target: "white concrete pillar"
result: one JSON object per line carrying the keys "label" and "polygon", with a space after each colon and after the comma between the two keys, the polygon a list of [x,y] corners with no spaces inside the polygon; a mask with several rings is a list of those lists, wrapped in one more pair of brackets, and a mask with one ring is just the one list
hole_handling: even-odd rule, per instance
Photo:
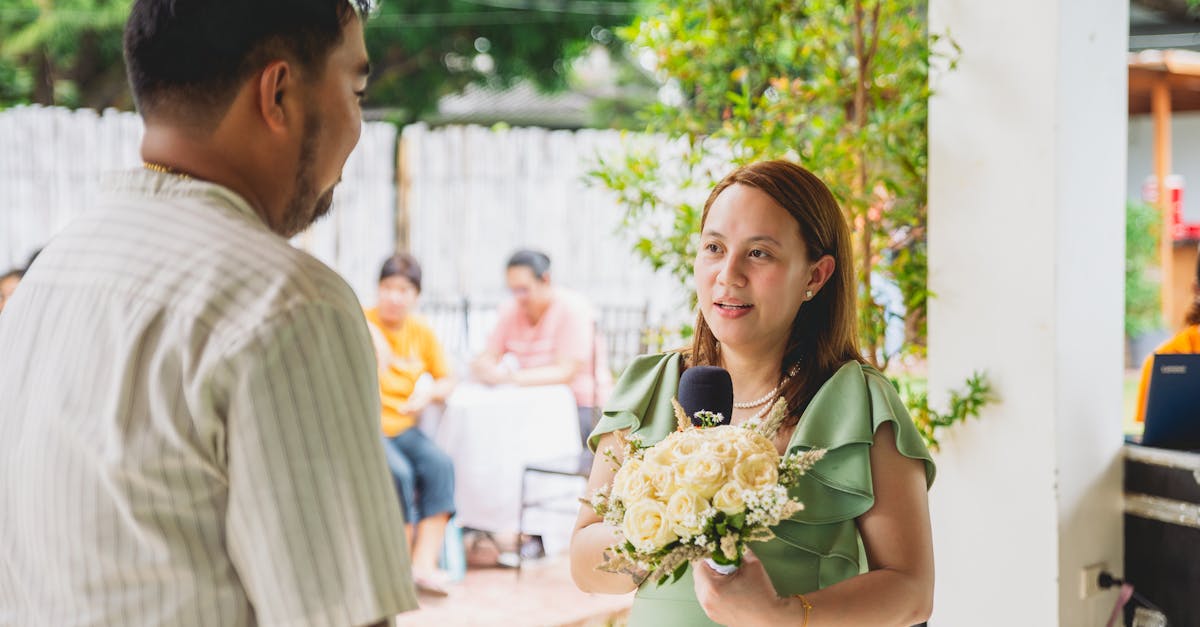
{"label": "white concrete pillar", "polygon": [[957,427],[943,440],[938,479],[931,494],[938,576],[933,626],[1039,625],[1090,626],[1103,624],[1115,598],[1111,592],[1083,601],[1079,592],[1081,566],[1104,561],[1116,575],[1123,569],[1120,479],[1123,285],[1128,1],[1120,0],[1012,0],[1002,3],[965,0],[931,0],[930,32],[950,35],[962,49],[956,70],[936,75],[930,111],[930,288],[936,295],[929,308],[930,387],[936,405],[974,370],[986,371],[1003,401],[987,408],[981,420]]}

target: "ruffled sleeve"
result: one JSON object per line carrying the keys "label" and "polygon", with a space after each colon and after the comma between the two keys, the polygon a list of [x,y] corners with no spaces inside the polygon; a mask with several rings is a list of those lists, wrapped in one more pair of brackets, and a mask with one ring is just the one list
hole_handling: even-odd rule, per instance
{"label": "ruffled sleeve", "polygon": [[675,420],[671,400],[675,395],[680,377],[681,355],[674,352],[670,353],[639,356],[628,366],[616,384],[606,404],[601,419],[588,438],[588,445],[594,452],[602,435],[622,429],[628,429],[641,435],[647,444],[657,443],[675,429]]}
{"label": "ruffled sleeve", "polygon": [[927,488],[935,478],[935,466],[925,445],[893,385],[876,369],[854,362],[849,362],[838,370],[818,392],[802,416],[789,444],[789,450],[827,449],[825,457],[814,466],[790,492],[804,504],[805,509],[773,529],[781,541],[821,557],[821,587],[846,578],[866,569],[854,521],[875,504],[869,453],[876,431],[886,422],[892,423],[898,451],[904,456],[924,462]]}

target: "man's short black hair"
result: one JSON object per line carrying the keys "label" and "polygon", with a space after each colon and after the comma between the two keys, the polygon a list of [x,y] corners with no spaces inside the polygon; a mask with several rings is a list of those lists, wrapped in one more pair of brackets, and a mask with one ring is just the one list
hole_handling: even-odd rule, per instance
{"label": "man's short black hair", "polygon": [[380,277],[381,282],[385,279],[395,275],[399,275],[408,279],[414,286],[419,293],[421,289],[422,272],[421,267],[416,258],[409,254],[405,253],[400,253],[386,259],[381,268]]}
{"label": "man's short black hair", "polygon": [[365,17],[371,0],[135,0],[124,31],[125,61],[132,91],[142,116],[167,116],[195,121],[198,126],[211,127],[222,118],[235,97],[239,85],[272,59],[285,58],[319,74],[330,49],[341,42],[343,25],[357,13]]}
{"label": "man's short black hair", "polygon": [[515,252],[510,258],[507,264],[507,268],[522,267],[526,267],[530,269],[536,279],[543,281],[550,267],[550,259],[546,254],[539,251],[526,249]]}

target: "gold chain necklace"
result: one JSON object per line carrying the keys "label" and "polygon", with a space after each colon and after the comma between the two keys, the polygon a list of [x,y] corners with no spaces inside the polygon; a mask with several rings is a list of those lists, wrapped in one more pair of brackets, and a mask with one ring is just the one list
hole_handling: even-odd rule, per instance
{"label": "gold chain necklace", "polygon": [[157,163],[147,161],[143,161],[143,167],[147,170],[158,173],[167,174],[179,177],[183,179],[191,179],[191,176],[168,166]]}

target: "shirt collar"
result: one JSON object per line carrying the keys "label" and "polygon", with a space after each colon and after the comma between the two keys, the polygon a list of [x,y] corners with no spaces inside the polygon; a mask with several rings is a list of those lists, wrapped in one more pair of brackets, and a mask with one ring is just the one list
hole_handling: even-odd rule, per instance
{"label": "shirt collar", "polygon": [[162,198],[193,198],[213,201],[264,228],[268,228],[262,218],[244,198],[235,192],[221,185],[177,174],[151,171],[143,168],[139,168],[109,174],[104,177],[100,185],[102,193],[116,195],[132,195]]}

